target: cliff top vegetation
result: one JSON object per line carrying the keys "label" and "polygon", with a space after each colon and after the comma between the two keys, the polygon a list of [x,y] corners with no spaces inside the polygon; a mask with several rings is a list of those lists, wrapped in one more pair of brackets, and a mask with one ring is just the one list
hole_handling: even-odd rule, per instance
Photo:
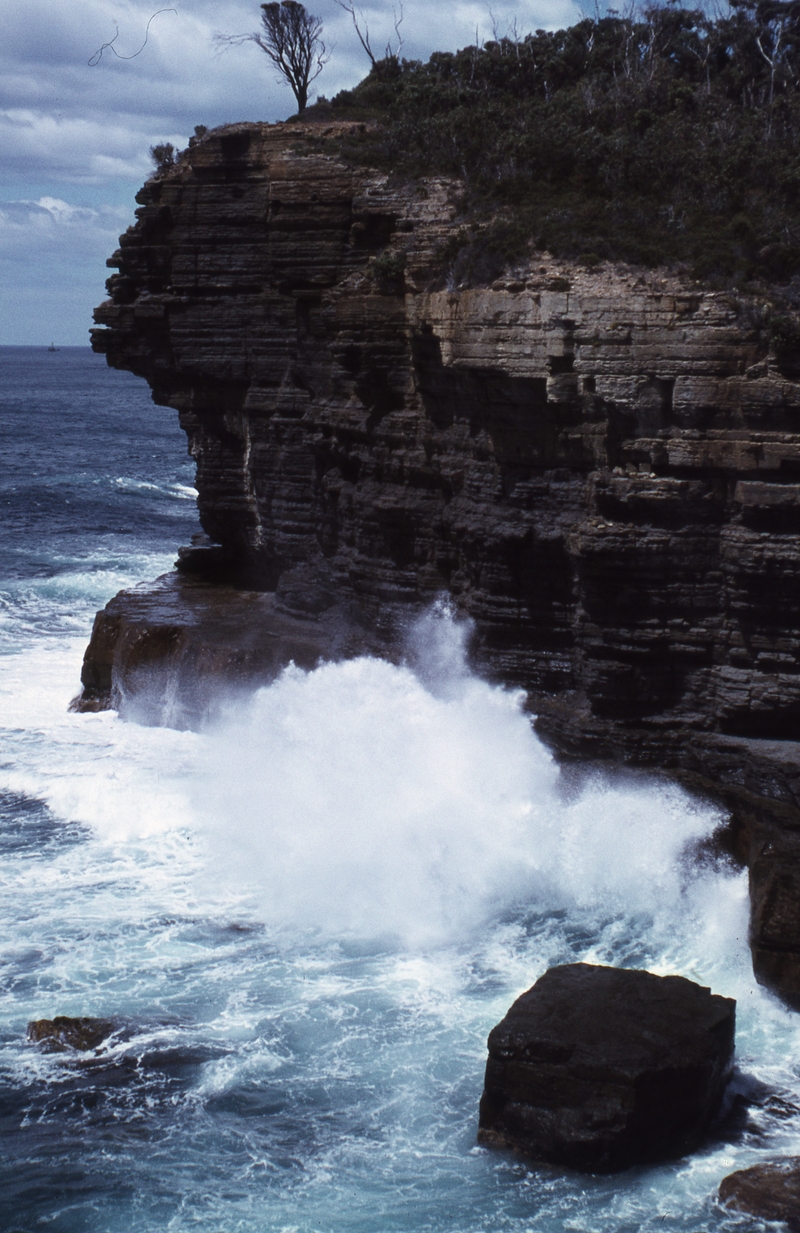
{"label": "cliff top vegetation", "polygon": [[458,278],[482,280],[531,245],[592,264],[605,260],[681,266],[703,281],[788,283],[800,274],[800,0],[732,0],[724,13],[715,16],[671,2],[628,17],[610,12],[556,32],[538,31],[519,40],[507,37],[453,53],[437,53],[426,63],[389,57],[376,63],[358,87],[316,104],[307,117],[377,119],[346,146],[347,155],[407,176],[447,173],[463,183],[463,226],[449,256]]}

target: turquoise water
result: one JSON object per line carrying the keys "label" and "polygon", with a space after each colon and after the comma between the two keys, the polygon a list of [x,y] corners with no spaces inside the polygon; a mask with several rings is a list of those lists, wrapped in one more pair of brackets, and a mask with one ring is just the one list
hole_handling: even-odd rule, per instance
{"label": "turquoise water", "polygon": [[[692,853],[720,820],[712,809],[657,781],[564,777],[533,733],[516,696],[473,678],[463,662],[464,629],[443,610],[430,613],[409,644],[409,667],[364,660],[286,675],[201,733],[141,727],[116,716],[69,714],[94,611],[121,587],[165,571],[196,528],[191,466],[173,413],[151,405],[145,386],[84,350],[0,349],[4,531],[0,552],[0,876],[3,919],[0,994],[0,1229],[92,1233],[201,1229],[216,1233],[387,1231],[724,1230],[743,1226],[715,1203],[718,1181],[732,1169],[778,1153],[800,1151],[799,1020],[753,985],[746,943],[746,880],[739,871],[699,864]],[[575,958],[681,973],[739,1000],[735,1094],[746,1098],[693,1158],[605,1179],[538,1169],[475,1144],[487,1031],[549,965]],[[24,1040],[28,1020],[57,1014],[113,1016],[121,1030],[107,1048],[88,1060],[41,1054]]]}

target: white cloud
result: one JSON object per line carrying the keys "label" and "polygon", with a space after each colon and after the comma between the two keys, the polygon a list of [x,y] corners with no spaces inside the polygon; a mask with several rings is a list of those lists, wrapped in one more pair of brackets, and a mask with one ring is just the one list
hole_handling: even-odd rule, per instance
{"label": "white cloud", "polygon": [[[116,233],[132,215],[134,191],[150,172],[149,146],[165,140],[183,148],[197,123],[212,126],[242,119],[280,120],[294,111],[289,87],[275,80],[265,56],[252,43],[220,53],[213,34],[249,32],[259,26],[259,0],[174,0],[175,13],[163,11],[151,22],[147,45],[134,59],[118,59],[108,47],[94,68],[87,62],[120,29],[113,47],[123,56],[141,48],[148,21],[158,9],[152,0],[72,0],[70,4],[41,0],[1,0],[3,30],[0,46],[0,157],[7,194],[18,199],[0,205],[0,258],[6,303],[0,342],[18,341],[24,320],[36,321],[36,295],[41,295],[40,314],[59,304],[60,322],[74,340],[85,338],[91,306],[103,298],[104,259],[116,246]],[[435,50],[453,50],[491,35],[490,7],[502,34],[516,18],[518,32],[569,24],[581,15],[575,0],[404,0],[403,56],[425,60]],[[308,7],[321,17],[333,55],[316,85],[328,97],[357,83],[369,67],[348,16],[331,0],[308,0]],[[375,47],[381,50],[393,31],[392,0],[367,0],[361,7]],[[131,203],[119,216],[103,212],[102,200]]]}
{"label": "white cloud", "polygon": [[18,179],[42,182],[51,178],[65,183],[90,184],[105,180],[122,178],[141,182],[152,169],[148,153],[150,141],[170,139],[185,144],[185,138],[174,131],[158,133],[151,139],[140,118],[117,113],[104,120],[99,116],[57,116],[28,109],[14,109],[0,113],[0,157],[9,178],[15,173]]}
{"label": "white cloud", "polygon": [[30,260],[33,246],[47,245],[51,249],[57,250],[68,245],[71,251],[94,253],[130,221],[130,212],[122,207],[103,206],[98,209],[87,206],[76,205],[51,196],[42,196],[37,201],[24,199],[0,202],[0,260]]}
{"label": "white cloud", "polygon": [[[214,32],[245,32],[258,26],[258,4],[231,0],[226,5],[207,0],[177,0],[174,12],[167,10],[152,19],[147,44],[134,59],[118,59],[108,47],[94,68],[87,61],[120,29],[113,47],[124,56],[140,50],[148,21],[156,11],[151,0],[85,0],[53,8],[51,0],[20,0],[5,17],[0,59],[0,158],[7,170],[22,175],[47,173],[87,182],[104,175],[140,178],[150,143],[178,136],[185,141],[197,122],[211,126],[239,119],[279,119],[294,110],[289,88],[276,80],[263,53],[251,43],[220,53]],[[491,33],[490,4],[481,0],[464,0],[451,4],[405,0],[403,55],[425,59],[434,49],[451,50]],[[328,97],[359,80],[369,66],[347,16],[330,0],[316,3],[334,52],[317,85]],[[491,10],[502,33],[516,19],[518,31],[573,21],[580,14],[573,0],[518,1],[492,0]],[[393,32],[392,3],[371,1],[361,7],[376,47],[381,48]]]}
{"label": "white cloud", "polygon": [[0,202],[0,319],[3,323],[3,344],[44,343],[56,339],[65,344],[85,344],[93,307],[105,297],[106,259],[117,246],[119,235],[132,220],[132,210],[125,207],[76,205],[57,197],[44,195],[36,200],[22,199]]}

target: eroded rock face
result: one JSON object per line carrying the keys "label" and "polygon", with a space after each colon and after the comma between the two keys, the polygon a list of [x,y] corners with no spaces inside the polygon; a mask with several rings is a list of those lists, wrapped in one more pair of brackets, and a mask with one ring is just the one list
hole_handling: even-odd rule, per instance
{"label": "eroded rock face", "polygon": [[721,1201],[735,1210],[748,1213],[762,1220],[783,1222],[793,1231],[800,1229],[800,1157],[788,1157],[780,1160],[764,1163],[734,1173],[723,1179],[719,1191]]}
{"label": "eroded rock face", "polygon": [[47,1052],[64,1052],[72,1050],[84,1052],[96,1049],[118,1029],[113,1022],[97,1018],[57,1016],[52,1020],[44,1019],[33,1021],[28,1024],[27,1033],[28,1041],[42,1045]]}
{"label": "eroded rock face", "polygon": [[[491,672],[530,691],[541,711],[547,694],[569,692],[588,740],[629,726],[785,738],[800,734],[800,482],[800,388],[790,364],[772,355],[755,306],[635,269],[578,270],[539,256],[490,288],[431,290],[434,255],[456,228],[455,192],[444,181],[402,186],[317,151],[319,133],[296,126],[239,125],[205,137],[177,170],[141,189],[140,222],[122,240],[109,302],[98,309],[94,345],[113,363],[147,377],[156,398],[178,408],[197,466],[200,514],[206,532],[224,547],[237,580],[272,590],[291,569],[323,570],[334,593],[355,602],[371,626],[391,627],[403,610],[448,590],[478,624],[478,660]],[[396,252],[405,256],[405,274],[388,282],[380,272]]]}
{"label": "eroded rock face", "polygon": [[735,1027],[735,1002],[678,976],[660,977],[647,972],[574,964],[551,969],[515,1002],[502,1022],[491,1031],[484,1091],[481,1101],[479,1139],[488,1145],[515,1149],[531,1158],[590,1171],[614,1171],[635,1164],[679,1157],[699,1145],[720,1105],[732,1065]]}
{"label": "eroded rock face", "polygon": [[[800,386],[787,366],[772,355],[755,313],[723,296],[638,270],[565,268],[542,255],[494,286],[475,290],[429,290],[432,256],[456,226],[449,184],[401,185],[303,146],[303,127],[239,125],[204,138],[175,172],[144,185],[137,227],[123,237],[109,303],[98,309],[94,344],[112,363],[146,376],[157,399],[178,407],[196,460],[202,524],[231,558],[237,580],[272,590],[288,570],[325,571],[336,595],[353,599],[373,626],[390,626],[403,609],[449,590],[478,625],[478,656],[485,667],[536,695],[569,692],[595,740],[618,724],[782,738],[800,733],[800,556],[795,542],[800,523]],[[375,259],[396,252],[407,258],[403,281],[386,285]]]}
{"label": "eroded rock face", "polygon": [[[798,358],[771,350],[761,306],[659,273],[611,266],[586,271],[538,254],[488,288],[441,286],[439,253],[458,230],[457,187],[438,179],[405,185],[326,151],[325,141],[345,129],[250,124],[216,130],[194,144],[178,167],[139,191],[139,222],[123,236],[92,344],[113,364],[147,378],[156,401],[177,407],[197,466],[200,517],[214,546],[188,551],[181,567],[220,586],[219,599],[164,620],[164,583],[153,592],[149,633],[139,589],[100,613],[84,665],[82,708],[113,706],[148,673],[178,673],[172,684],[191,692],[192,671],[261,681],[292,657],[297,627],[282,643],[284,615],[302,624],[302,638],[324,657],[375,649],[396,655],[411,617],[444,591],[475,621],[474,662],[483,675],[525,689],[541,733],[563,753],[672,768],[696,788],[722,793],[738,818],[740,856],[751,861],[754,896],[762,905],[753,931],[757,974],[778,989],[795,989],[800,965],[800,921],[785,909],[774,875],[800,834],[800,390]],[[246,621],[227,620],[227,650],[221,651],[222,602],[238,613],[261,608],[232,589],[276,595],[256,652]]]}
{"label": "eroded rock face", "polygon": [[[477,660],[494,675],[526,688],[543,716],[553,695],[569,695],[571,720],[555,707],[547,723],[598,748],[625,745],[627,729],[655,730],[662,745],[688,729],[771,739],[800,734],[800,562],[796,534],[800,526],[800,386],[789,362],[772,355],[755,306],[635,269],[578,270],[540,256],[490,288],[430,290],[435,254],[456,228],[454,192],[444,181],[402,186],[317,151],[319,132],[296,126],[239,125],[204,137],[177,169],[140,190],[139,223],[121,239],[109,302],[98,308],[94,347],[151,382],[155,399],[178,408],[197,466],[200,514],[207,533],[224,548],[233,580],[270,590],[296,568],[324,576],[311,607],[345,597],[371,627],[390,630],[403,611],[447,590],[477,623]],[[388,283],[381,274],[387,253],[405,256],[405,274]]]}
{"label": "eroded rock face", "polygon": [[800,935],[800,835],[793,831],[782,833],[775,828],[766,829],[753,841],[750,860],[751,926],[751,944],[754,972],[759,981],[771,988],[779,990],[783,999],[796,1010],[800,1010],[800,958],[794,942]]}
{"label": "eroded rock face", "polygon": [[83,671],[83,694],[71,705],[82,711],[100,710],[110,705],[138,722],[182,728],[198,726],[214,715],[219,704],[274,679],[289,661],[308,671],[324,660],[345,658],[368,652],[389,658],[393,649],[372,632],[357,625],[348,611],[335,604],[316,614],[290,607],[294,593],[241,590],[227,583],[212,583],[198,575],[175,573],[116,596],[98,616]]}

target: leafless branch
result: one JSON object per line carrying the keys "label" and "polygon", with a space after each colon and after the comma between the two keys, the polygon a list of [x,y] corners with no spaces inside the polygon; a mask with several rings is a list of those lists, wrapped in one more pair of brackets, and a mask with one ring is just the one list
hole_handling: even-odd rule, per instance
{"label": "leafless branch", "polygon": [[99,63],[105,50],[109,48],[118,59],[129,60],[137,57],[144,49],[148,42],[150,26],[155,17],[167,11],[177,15],[177,11],[173,8],[165,8],[153,14],[148,21],[146,28],[144,41],[139,49],[131,55],[123,55],[116,50],[114,44],[119,36],[119,27],[115,24],[116,32],[114,38],[104,43],[92,56],[88,61],[88,65],[94,67]]}
{"label": "leafless branch", "polygon": [[338,7],[350,15],[357,36],[372,65],[375,66],[377,61],[372,49],[371,44],[368,24],[364,18],[363,12],[360,13],[361,23],[354,4],[346,2],[346,0],[334,0]]}
{"label": "leafless branch", "polygon": [[490,6],[488,10],[492,32],[492,41],[499,46],[503,54],[508,54],[513,48],[519,60],[519,47],[521,36],[516,15],[512,19],[507,25],[504,35],[500,31],[499,19]]}
{"label": "leafless branch", "polygon": [[[357,9],[354,0],[334,0],[338,7],[350,15],[357,36],[373,67],[379,62],[372,48],[369,27],[362,9]],[[398,59],[403,46],[404,39],[400,33],[400,27],[404,19],[403,0],[399,1],[399,13],[397,7],[393,6],[392,11],[396,43],[390,38],[387,42],[384,51],[384,59]]]}
{"label": "leafless branch", "polygon": [[386,58],[393,58],[399,59],[402,48],[404,44],[404,39],[400,32],[400,28],[404,19],[404,13],[403,0],[399,0],[399,17],[398,14],[398,9],[393,6],[392,12],[393,16],[395,35],[397,40],[396,47],[393,49],[390,41],[386,47]]}
{"label": "leafless branch", "polygon": [[[768,56],[763,47],[760,33],[756,38],[755,42],[761,55],[770,69],[770,89],[769,102],[771,108],[774,98],[774,88],[775,78],[784,26],[783,21],[779,21],[777,25],[777,32],[774,40],[774,44],[772,56]],[[770,116],[768,128],[771,133],[772,117]]]}

